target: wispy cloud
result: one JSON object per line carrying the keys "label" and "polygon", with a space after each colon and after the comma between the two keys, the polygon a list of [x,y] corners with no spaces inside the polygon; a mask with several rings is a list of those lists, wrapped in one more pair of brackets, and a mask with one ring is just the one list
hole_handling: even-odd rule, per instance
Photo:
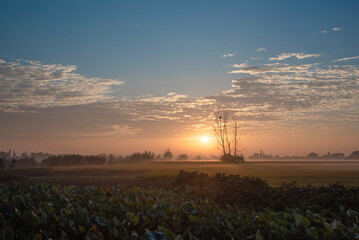
{"label": "wispy cloud", "polygon": [[341,31],[343,29],[339,27],[333,27],[332,30],[335,31]]}
{"label": "wispy cloud", "polygon": [[266,50],[266,48],[259,48],[255,50],[258,52],[265,52]]}
{"label": "wispy cloud", "polygon": [[112,91],[112,86],[122,84],[125,82],[115,79],[93,78],[89,78],[74,72],[77,67],[73,65],[45,64],[35,61],[7,62],[2,61],[0,65],[0,108],[16,108],[20,106],[42,107],[62,106],[84,104],[114,100],[110,95]]}
{"label": "wispy cloud", "polygon": [[359,56],[357,56],[353,57],[343,58],[331,61],[334,63],[335,62],[347,61],[357,59],[359,59]]}
{"label": "wispy cloud", "polygon": [[323,30],[319,32],[322,34],[327,34],[329,32],[327,30]]}
{"label": "wispy cloud", "polygon": [[[246,63],[232,65],[235,69],[230,73],[241,73],[250,74],[249,77],[232,80],[232,87],[218,94],[204,97],[192,97],[173,91],[162,96],[126,97],[114,99],[109,96],[112,84],[122,84],[121,81],[85,77],[74,73],[76,66],[48,65],[36,62],[2,63],[0,69],[0,126],[2,130],[2,137],[11,135],[14,130],[22,126],[21,134],[32,137],[33,133],[44,136],[81,138],[152,137],[187,136],[198,128],[210,127],[213,113],[221,108],[231,111],[239,118],[243,131],[273,131],[286,129],[293,130],[299,127],[321,132],[323,128],[338,129],[350,120],[348,126],[359,125],[357,118],[359,111],[359,68],[353,65],[322,67],[316,64],[304,64],[296,65],[277,63],[250,65]],[[19,112],[4,112],[9,107],[16,107]]]}
{"label": "wispy cloud", "polygon": [[298,53],[283,53],[277,56],[278,57],[272,57],[268,59],[272,61],[275,60],[283,60],[288,58],[295,57],[299,59],[303,59],[313,57],[318,57],[321,55],[319,54],[308,54],[302,52]]}
{"label": "wispy cloud", "polygon": [[227,53],[229,54],[224,54],[219,57],[221,57],[225,58],[228,57],[232,57],[235,55],[232,53]]}
{"label": "wispy cloud", "polygon": [[[352,120],[355,115],[359,113],[359,85],[356,79],[359,78],[359,67],[354,65],[338,66],[331,66],[327,68],[322,68],[315,64],[304,64],[300,65],[278,64],[249,65],[245,63],[243,64],[236,64],[231,66],[238,68],[229,73],[243,73],[250,74],[250,77],[236,79],[232,81],[233,88],[224,92],[220,95],[214,97],[218,105],[227,107],[241,116],[253,121],[259,121],[255,125],[261,128],[265,126],[260,121],[270,121],[274,124],[278,123],[283,130],[288,123],[288,129],[296,129],[295,124],[305,126],[306,130],[311,129],[315,132],[327,125],[326,130],[331,129],[337,129],[343,127],[343,122],[348,121],[348,126],[359,125],[358,119],[354,124]],[[344,118],[343,115],[350,116]]]}
{"label": "wispy cloud", "polygon": [[286,64],[282,64],[276,63],[272,64],[254,65],[248,65],[247,63],[244,63],[240,64],[235,64],[231,66],[235,67],[240,69],[230,71],[229,73],[245,73],[255,75],[255,74],[274,73],[294,73],[305,72],[312,67],[313,67],[313,64],[292,65]]}

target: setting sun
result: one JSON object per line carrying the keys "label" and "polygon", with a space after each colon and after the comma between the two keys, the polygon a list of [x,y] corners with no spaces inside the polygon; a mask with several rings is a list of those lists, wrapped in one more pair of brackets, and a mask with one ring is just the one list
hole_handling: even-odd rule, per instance
{"label": "setting sun", "polygon": [[208,137],[206,136],[202,136],[201,141],[205,143],[208,142]]}

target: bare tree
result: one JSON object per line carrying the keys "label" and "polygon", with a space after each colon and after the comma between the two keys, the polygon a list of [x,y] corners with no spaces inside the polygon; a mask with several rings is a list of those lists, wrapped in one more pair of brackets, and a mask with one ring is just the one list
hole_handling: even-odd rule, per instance
{"label": "bare tree", "polygon": [[215,134],[216,139],[219,146],[223,153],[223,155],[227,155],[226,146],[228,143],[228,134],[227,130],[228,120],[228,112],[226,111],[219,111],[215,113],[215,117],[213,125],[213,127]]}
{"label": "bare tree", "polygon": [[237,157],[238,143],[238,123],[235,119],[234,121],[234,156]]}
{"label": "bare tree", "polygon": [[[244,162],[244,159],[242,155],[239,156],[239,152],[238,148],[239,142],[239,132],[238,134],[239,125],[237,119],[232,115],[230,111],[223,110],[215,113],[215,117],[213,127],[215,134],[216,139],[220,149],[222,150],[223,155],[221,158],[222,161],[227,162]],[[231,154],[233,149],[234,155]]]}

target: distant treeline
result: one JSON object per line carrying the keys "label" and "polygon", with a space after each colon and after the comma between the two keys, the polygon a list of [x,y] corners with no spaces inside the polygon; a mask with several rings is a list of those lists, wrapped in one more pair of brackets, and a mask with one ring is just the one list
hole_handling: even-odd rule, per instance
{"label": "distant treeline", "polygon": [[359,159],[359,151],[355,151],[350,154],[350,155],[346,157],[344,153],[332,153],[328,152],[328,153],[322,156],[321,157],[318,153],[312,152],[310,153],[306,156],[282,156],[284,157],[277,155],[273,156],[272,154],[266,154],[262,149],[259,153],[255,153],[251,156],[247,157],[250,159],[337,159],[335,160],[344,159]]}
{"label": "distant treeline", "polygon": [[212,155],[208,158],[200,155],[187,157],[187,154],[179,154],[176,158],[172,153],[170,149],[166,149],[162,155],[160,154],[157,155],[153,152],[149,151],[139,152],[135,152],[129,155],[124,156],[122,155],[104,154],[92,155],[70,154],[58,154],[58,155],[40,152],[35,153],[35,152],[28,153],[27,151],[17,155],[14,150],[4,151],[0,151],[0,169],[17,168],[51,167],[60,166],[92,165],[114,164],[129,163],[135,163],[148,161],[161,160],[169,161],[174,159],[179,160],[184,160],[193,159],[197,160],[218,159],[218,157]]}
{"label": "distant treeline", "polygon": [[106,160],[106,156],[100,155],[85,155],[85,156],[78,154],[64,154],[66,155],[61,155],[51,156],[43,160],[43,165],[48,167],[53,166],[60,166],[79,165],[98,165],[105,164]]}
{"label": "distant treeline", "polygon": [[51,156],[43,160],[43,166],[58,166],[81,165],[98,165],[107,164],[130,163],[135,163],[145,161],[153,161],[155,158],[155,154],[149,151],[141,152],[136,152],[130,155],[124,156],[126,157],[120,156],[115,156],[111,154],[109,155],[104,154],[96,155],[85,155],[73,154],[57,155]]}
{"label": "distant treeline", "polygon": [[155,156],[155,153],[148,151],[142,152],[134,152],[133,154],[125,156],[116,156],[112,154],[87,155],[73,154],[62,154],[56,155],[46,154],[44,158],[36,159],[34,154],[22,154],[19,156],[14,153],[12,154],[10,150],[9,152],[0,152],[0,169],[17,168],[45,167],[64,166],[87,165],[119,164],[122,163],[134,163],[146,161],[152,161],[156,159],[162,159],[168,159],[168,155],[172,156],[171,152],[165,152],[164,156],[163,158],[159,155]]}

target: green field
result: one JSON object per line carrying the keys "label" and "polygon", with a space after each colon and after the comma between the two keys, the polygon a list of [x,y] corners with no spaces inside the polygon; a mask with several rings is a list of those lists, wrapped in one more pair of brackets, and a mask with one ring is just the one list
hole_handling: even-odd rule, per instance
{"label": "green field", "polygon": [[[303,161],[261,162],[256,161],[243,164],[221,164],[217,162],[158,162],[129,164],[43,168],[13,169],[2,172],[1,180],[10,184],[0,184],[0,239],[125,239],[130,240],[161,239],[175,240],[220,239],[359,239],[358,221],[359,217],[359,188],[334,184],[338,181],[347,186],[358,186],[359,180],[358,173],[359,163],[347,161],[339,162],[307,162]],[[241,178],[236,175],[231,176],[219,174],[213,177],[193,173],[194,170],[209,174],[222,173],[259,177],[267,181],[272,187],[268,186],[263,180],[256,178]],[[294,181],[303,186],[309,184],[317,186],[298,187],[292,184],[275,187],[284,182],[290,183]],[[181,170],[188,171],[177,174]],[[23,181],[27,183],[14,183]]]}
{"label": "green field", "polygon": [[83,185],[94,184],[107,185],[120,184],[145,186],[149,184],[165,186],[175,177],[180,170],[205,172],[211,175],[216,173],[239,174],[242,176],[250,176],[259,177],[265,180],[272,186],[276,186],[280,185],[284,182],[288,183],[295,181],[299,185],[306,185],[310,184],[315,186],[332,184],[338,182],[350,186],[359,186],[359,161],[271,161],[251,161],[244,164],[223,164],[216,162],[159,162],[127,164],[88,166],[57,167],[51,168],[29,169],[18,169],[8,170],[8,172],[15,175],[28,177],[31,181],[40,182],[66,184],[78,184]]}

